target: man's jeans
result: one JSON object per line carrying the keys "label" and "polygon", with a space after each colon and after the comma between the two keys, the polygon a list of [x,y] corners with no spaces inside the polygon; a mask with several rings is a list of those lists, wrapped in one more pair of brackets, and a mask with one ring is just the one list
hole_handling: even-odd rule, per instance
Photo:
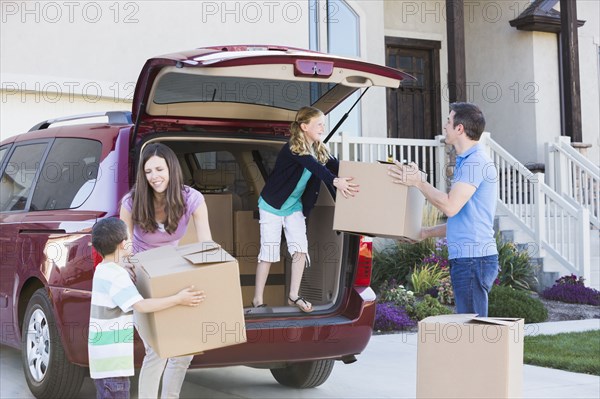
{"label": "man's jeans", "polygon": [[129,399],[130,395],[130,381],[129,377],[109,377],[111,378],[93,379],[97,390],[97,399]]}
{"label": "man's jeans", "polygon": [[474,258],[458,258],[450,260],[450,273],[455,300],[457,313],[475,313],[482,317],[487,317],[488,313],[488,294],[491,289],[499,271],[498,255],[489,256]]}

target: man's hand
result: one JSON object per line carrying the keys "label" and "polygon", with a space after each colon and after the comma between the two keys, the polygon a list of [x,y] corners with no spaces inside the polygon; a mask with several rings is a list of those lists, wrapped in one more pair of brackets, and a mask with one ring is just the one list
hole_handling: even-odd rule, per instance
{"label": "man's hand", "polygon": [[394,165],[388,166],[388,175],[392,177],[394,183],[407,185],[410,186],[416,186],[421,183],[427,181],[427,174],[420,171],[416,163],[404,164],[400,162],[395,160]]}

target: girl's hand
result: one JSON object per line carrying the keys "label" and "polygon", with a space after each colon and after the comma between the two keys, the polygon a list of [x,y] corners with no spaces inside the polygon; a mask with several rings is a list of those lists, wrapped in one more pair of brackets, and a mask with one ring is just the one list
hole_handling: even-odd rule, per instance
{"label": "girl's hand", "polygon": [[358,190],[359,185],[354,183],[349,182],[354,179],[351,177],[338,177],[334,179],[333,184],[338,190],[347,199],[349,195],[353,197]]}
{"label": "girl's hand", "polygon": [[182,290],[176,295],[178,304],[188,306],[197,306],[205,300],[205,295],[204,291],[195,290],[193,286]]}

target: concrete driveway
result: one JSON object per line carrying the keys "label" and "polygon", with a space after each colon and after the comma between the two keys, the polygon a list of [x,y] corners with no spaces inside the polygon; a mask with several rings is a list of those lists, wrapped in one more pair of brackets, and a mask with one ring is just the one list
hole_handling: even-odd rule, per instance
{"label": "concrete driveway", "polygon": [[[280,386],[272,377],[269,371],[242,367],[235,367],[193,370],[188,372],[181,395],[182,398],[280,398],[284,397],[299,398],[414,398],[416,394],[416,362],[417,342],[415,333],[374,336],[364,353],[357,357],[358,361],[348,366],[337,362],[328,381],[318,388],[306,390],[297,390]],[[600,377],[525,365],[524,370],[523,398],[597,398],[600,391]],[[25,382],[21,366],[19,351],[0,345],[0,398],[33,398]],[[541,323],[537,325],[527,325],[526,334],[549,334],[566,331],[580,331],[600,328],[600,322],[597,318],[573,322]],[[95,398],[95,389],[91,380],[87,379],[81,392],[81,398]],[[137,378],[132,378],[132,398],[137,398]]]}

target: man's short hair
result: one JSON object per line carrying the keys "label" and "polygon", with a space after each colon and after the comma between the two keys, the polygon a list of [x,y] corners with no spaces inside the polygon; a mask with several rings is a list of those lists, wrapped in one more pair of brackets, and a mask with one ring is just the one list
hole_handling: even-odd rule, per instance
{"label": "man's short hair", "polygon": [[453,120],[455,128],[458,124],[462,124],[467,135],[471,140],[478,141],[485,128],[485,119],[482,111],[477,105],[466,102],[458,102],[450,104],[450,110],[455,112]]}
{"label": "man's short hair", "polygon": [[116,251],[120,243],[128,238],[127,225],[121,219],[114,217],[99,220],[92,228],[92,245],[100,254],[103,257]]}

